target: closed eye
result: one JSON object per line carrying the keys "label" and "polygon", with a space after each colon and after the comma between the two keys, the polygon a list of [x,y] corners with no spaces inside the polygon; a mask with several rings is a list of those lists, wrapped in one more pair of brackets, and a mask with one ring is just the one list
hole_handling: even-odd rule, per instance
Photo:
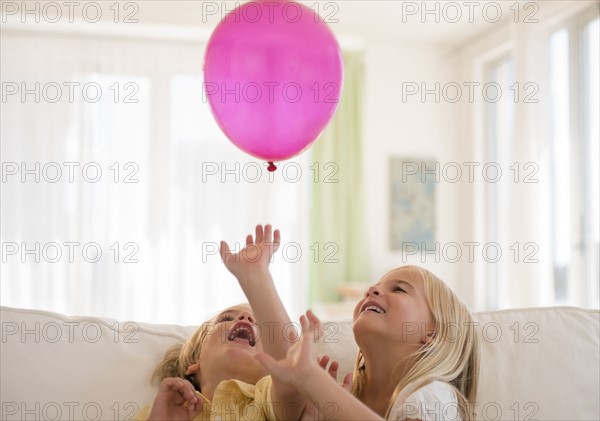
{"label": "closed eye", "polygon": [[402,288],[398,286],[394,286],[392,290],[393,292],[397,292],[399,291],[405,293],[407,292]]}
{"label": "closed eye", "polygon": [[234,319],[234,317],[230,315],[223,315],[225,316],[221,316],[217,321],[219,323],[226,321],[233,321]]}

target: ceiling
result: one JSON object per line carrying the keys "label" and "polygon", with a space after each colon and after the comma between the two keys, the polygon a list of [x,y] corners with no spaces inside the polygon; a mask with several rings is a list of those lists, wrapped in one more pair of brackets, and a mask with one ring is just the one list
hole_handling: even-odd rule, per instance
{"label": "ceiling", "polygon": [[[558,9],[576,0],[566,1],[543,0],[539,1],[490,0],[470,1],[429,0],[424,1],[375,0],[299,0],[322,17],[338,37],[343,46],[345,41],[358,42],[435,44],[441,47],[450,48],[458,47],[486,32],[508,27],[507,23],[518,21],[523,22],[528,16],[543,22],[544,12],[550,9]],[[111,7],[103,7],[102,22],[113,26],[108,32],[129,31],[135,33],[156,32],[153,26],[163,26],[193,33],[192,38],[197,39],[198,34],[206,38],[226,14],[244,1],[148,0],[120,1],[120,20],[132,13],[140,25],[111,24],[114,17]],[[23,29],[19,16],[13,15],[7,24],[3,24],[3,29]],[[271,2],[275,13],[282,13],[284,0],[264,0]],[[51,23],[46,25],[34,24],[35,30],[58,29],[57,25]],[[82,22],[82,29],[101,31],[100,25],[91,25]],[[598,3],[598,0],[577,0],[578,3]],[[53,0],[41,0],[41,8]],[[85,2],[81,2],[79,7],[84,8]],[[64,29],[74,26],[67,23]]]}
{"label": "ceiling", "polygon": [[[511,17],[512,11],[507,9],[515,2],[496,2],[428,1],[426,7],[432,10],[437,6],[440,16],[438,23],[434,14],[423,14],[423,1],[368,0],[308,1],[300,1],[319,14],[338,36],[346,36],[371,41],[432,43],[448,46],[456,46],[484,31],[497,27],[500,23],[490,23],[483,17],[483,9],[486,3],[501,4],[503,21]],[[155,24],[168,24],[215,27],[223,15],[244,1],[159,1],[139,1],[139,9],[136,15],[140,23]],[[488,6],[487,18],[492,21],[495,16],[494,7]],[[480,3],[470,10],[467,3]],[[276,4],[282,0],[271,0]],[[274,8],[275,14],[280,9]]]}

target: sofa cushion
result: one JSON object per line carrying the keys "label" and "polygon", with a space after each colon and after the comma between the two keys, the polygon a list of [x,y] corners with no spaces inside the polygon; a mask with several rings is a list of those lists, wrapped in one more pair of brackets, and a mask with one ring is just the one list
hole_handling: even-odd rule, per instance
{"label": "sofa cushion", "polygon": [[599,311],[562,307],[557,308],[541,308],[515,309],[480,313],[476,314],[481,345],[481,364],[479,386],[479,419],[540,420],[600,420],[600,346]]}
{"label": "sofa cushion", "polygon": [[170,325],[156,325],[134,322],[118,322],[114,320],[92,317],[71,317],[44,311],[16,309],[3,307],[1,318],[2,327],[1,382],[2,420],[36,419],[71,419],[118,420],[130,418],[145,404],[152,401],[156,390],[149,382],[152,371],[168,347],[190,335],[196,328]]}

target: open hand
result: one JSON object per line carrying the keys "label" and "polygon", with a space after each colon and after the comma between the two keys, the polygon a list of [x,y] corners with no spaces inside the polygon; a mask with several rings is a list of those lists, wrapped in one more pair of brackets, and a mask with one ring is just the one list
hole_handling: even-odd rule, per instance
{"label": "open hand", "polygon": [[201,413],[203,406],[202,400],[198,398],[192,385],[188,380],[176,377],[170,377],[162,380],[156,397],[154,401],[148,421],[183,420],[193,420],[197,415]]}
{"label": "open hand", "polygon": [[311,370],[318,366],[316,359],[313,355],[313,342],[317,342],[322,332],[322,328],[320,320],[310,310],[299,318],[302,329],[302,333],[300,339],[290,347],[285,358],[278,361],[264,353],[258,353],[253,357],[263,364],[275,379],[289,385],[300,388],[299,386]]}
{"label": "open hand", "polygon": [[220,253],[223,261],[228,270],[240,280],[251,271],[263,271],[267,270],[272,257],[279,247],[280,243],[280,234],[279,230],[272,231],[272,226],[268,224],[263,229],[263,225],[257,225],[254,239],[251,234],[247,235],[245,247],[238,253],[232,254],[227,243],[221,240]]}

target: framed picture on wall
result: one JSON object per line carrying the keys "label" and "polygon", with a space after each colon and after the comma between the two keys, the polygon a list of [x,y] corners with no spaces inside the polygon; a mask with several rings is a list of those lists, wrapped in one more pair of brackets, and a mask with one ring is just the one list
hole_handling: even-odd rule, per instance
{"label": "framed picture on wall", "polygon": [[390,163],[390,250],[421,250],[426,249],[430,250],[434,249],[435,233],[435,201],[436,191],[435,176],[424,171],[435,171],[435,160],[431,158],[409,158],[391,157]]}

